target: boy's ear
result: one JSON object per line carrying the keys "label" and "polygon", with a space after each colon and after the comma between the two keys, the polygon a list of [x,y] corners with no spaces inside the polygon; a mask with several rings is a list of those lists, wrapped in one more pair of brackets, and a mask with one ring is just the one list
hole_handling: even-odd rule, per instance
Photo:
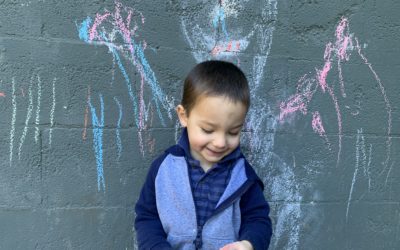
{"label": "boy's ear", "polygon": [[186,127],[187,125],[187,116],[185,108],[181,105],[178,105],[176,108],[176,110],[180,123],[182,127]]}

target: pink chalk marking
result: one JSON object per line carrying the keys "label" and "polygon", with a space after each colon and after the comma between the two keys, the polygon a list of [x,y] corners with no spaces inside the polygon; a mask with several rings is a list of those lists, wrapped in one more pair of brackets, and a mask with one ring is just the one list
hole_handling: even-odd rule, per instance
{"label": "pink chalk marking", "polygon": [[313,112],[312,125],[313,130],[321,136],[325,136],[325,131],[320,114],[318,111],[314,111],[316,112]]}
{"label": "pink chalk marking", "polygon": [[316,70],[317,72],[317,79],[323,92],[325,92],[325,91],[327,87],[326,79],[329,72],[331,68],[331,54],[333,50],[331,42],[330,44],[329,42],[326,46],[324,54],[324,58],[325,62],[322,70]]}
{"label": "pink chalk marking", "polygon": [[[131,43],[131,32],[129,29],[129,23],[126,24],[123,19],[120,13],[121,12],[121,8],[122,6],[120,2],[116,2],[116,7],[115,12],[113,15],[116,26],[121,30],[123,36],[125,41],[128,43]],[[130,17],[128,14],[128,19],[129,21]]]}
{"label": "pink chalk marking", "polygon": [[238,41],[231,41],[224,43],[221,45],[215,45],[211,52],[210,52],[212,56],[215,56],[223,52],[240,52],[240,42]]}
{"label": "pink chalk marking", "polygon": [[[128,16],[125,23],[124,21],[120,13],[121,13],[122,4],[121,3],[116,1],[116,6],[115,11],[112,16],[113,16],[114,20],[113,25],[117,27],[122,33],[124,40],[128,45],[129,43],[129,50],[132,56],[131,58],[133,63],[136,67],[138,63],[134,55],[135,54],[135,50],[132,41],[132,36],[133,38],[135,32],[138,28],[137,23],[131,31],[129,28],[130,25],[133,12],[130,8],[128,11]],[[142,18],[142,23],[144,23],[144,19],[143,15],[140,11],[139,13]],[[144,74],[143,70],[142,72],[141,70],[140,74]]]}
{"label": "pink chalk marking", "polygon": [[314,132],[318,133],[320,137],[321,137],[325,140],[326,144],[327,145],[329,150],[333,150],[331,149],[331,145],[325,131],[320,114],[318,111],[314,111],[316,112],[313,112],[312,125]]}
{"label": "pink chalk marking", "polygon": [[132,10],[129,10],[128,12],[128,16],[126,18],[126,22],[127,28],[128,30],[131,22],[132,14],[133,14]]}
{"label": "pink chalk marking", "polygon": [[232,49],[232,41],[230,41],[227,46],[227,51],[231,51]]}
{"label": "pink chalk marking", "polygon": [[85,110],[84,119],[84,129],[82,133],[82,139],[85,140],[87,139],[87,128],[88,120],[89,108],[90,92],[90,85],[88,85],[87,97],[87,101]]}
{"label": "pink chalk marking", "polygon": [[299,111],[304,115],[308,114],[307,113],[307,108],[308,104],[312,98],[314,92],[311,88],[315,83],[308,78],[306,74],[300,78],[297,84],[296,90],[296,94],[292,95],[286,102],[281,102],[280,107],[280,111],[279,122],[283,122],[284,118],[290,114]]}
{"label": "pink chalk marking", "polygon": [[236,51],[240,51],[240,43],[238,40],[236,43]]}
{"label": "pink chalk marking", "polygon": [[349,55],[351,55],[347,53],[348,48],[352,46],[352,41],[350,36],[348,33],[348,22],[347,18],[342,18],[342,19],[338,26],[337,25],[336,34],[336,45],[338,58],[341,60],[345,60],[345,61],[349,60]]}
{"label": "pink chalk marking", "polygon": [[285,103],[286,102],[281,102],[280,107],[280,112],[279,121],[282,122],[283,122],[284,118],[290,114],[300,111],[304,114],[308,113],[307,112],[307,106],[304,102],[303,98],[301,94],[295,94]]}
{"label": "pink chalk marking", "polygon": [[341,93],[343,97],[347,97],[346,96],[343,77],[341,63],[343,61],[348,61],[351,53],[347,53],[348,49],[353,46],[352,45],[352,40],[349,34],[348,33],[348,19],[343,17],[336,30],[336,54],[338,58],[337,64],[338,66],[339,77],[340,87]]}
{"label": "pink chalk marking", "polygon": [[95,39],[100,39],[100,40],[102,39],[98,37],[97,28],[109,15],[110,17],[110,13],[107,12],[103,15],[101,15],[97,13],[96,16],[95,20],[92,27],[91,28],[89,32],[89,40],[92,41]]}
{"label": "pink chalk marking", "polygon": [[212,49],[211,54],[214,56],[218,55],[222,50],[221,46],[217,45]]}
{"label": "pink chalk marking", "polygon": [[5,97],[6,95],[2,92],[0,92],[0,97]]}

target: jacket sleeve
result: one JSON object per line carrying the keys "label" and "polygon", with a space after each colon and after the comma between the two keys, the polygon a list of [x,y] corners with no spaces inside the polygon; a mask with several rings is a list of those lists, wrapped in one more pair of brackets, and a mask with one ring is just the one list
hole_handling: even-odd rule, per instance
{"label": "jacket sleeve", "polygon": [[264,197],[262,189],[262,185],[256,181],[246,192],[242,197],[240,202],[241,212],[241,226],[239,234],[239,240],[248,240],[253,246],[254,250],[261,250],[268,249],[270,242],[272,234],[272,229],[271,220],[269,217],[269,206],[267,202]]}
{"label": "jacket sleeve", "polygon": [[147,175],[145,182],[143,186],[138,200],[135,207],[136,216],[135,219],[135,227],[137,240],[139,249],[142,250],[154,249],[167,250],[172,249],[171,245],[166,241],[167,236],[163,229],[158,213],[156,204],[155,187],[155,178],[157,174],[158,168],[165,156],[163,156],[154,161]]}

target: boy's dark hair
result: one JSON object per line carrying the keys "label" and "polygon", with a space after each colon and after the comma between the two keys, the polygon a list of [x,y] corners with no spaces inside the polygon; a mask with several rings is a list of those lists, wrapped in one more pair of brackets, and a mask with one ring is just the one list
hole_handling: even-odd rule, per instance
{"label": "boy's dark hair", "polygon": [[185,109],[188,116],[196,102],[198,97],[202,95],[209,96],[223,96],[234,102],[242,102],[248,110],[250,103],[250,94],[248,82],[244,74],[237,66],[230,62],[214,60],[210,60],[198,64],[190,71],[185,80],[181,104]]}

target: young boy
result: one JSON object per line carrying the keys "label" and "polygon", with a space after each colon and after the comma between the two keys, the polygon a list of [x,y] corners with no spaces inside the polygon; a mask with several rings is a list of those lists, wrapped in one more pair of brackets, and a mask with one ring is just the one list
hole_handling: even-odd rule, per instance
{"label": "young boy", "polygon": [[232,63],[221,61],[206,61],[195,66],[185,80],[182,101],[176,110],[181,124],[184,128],[178,144],[169,148],[159,157],[152,164],[135,208],[136,213],[135,226],[139,249],[202,249],[207,250],[220,249],[227,250],[268,249],[272,231],[269,215],[269,206],[263,195],[263,184],[241,152],[239,145],[240,135],[250,103],[249,87],[245,76],[241,70]]}

